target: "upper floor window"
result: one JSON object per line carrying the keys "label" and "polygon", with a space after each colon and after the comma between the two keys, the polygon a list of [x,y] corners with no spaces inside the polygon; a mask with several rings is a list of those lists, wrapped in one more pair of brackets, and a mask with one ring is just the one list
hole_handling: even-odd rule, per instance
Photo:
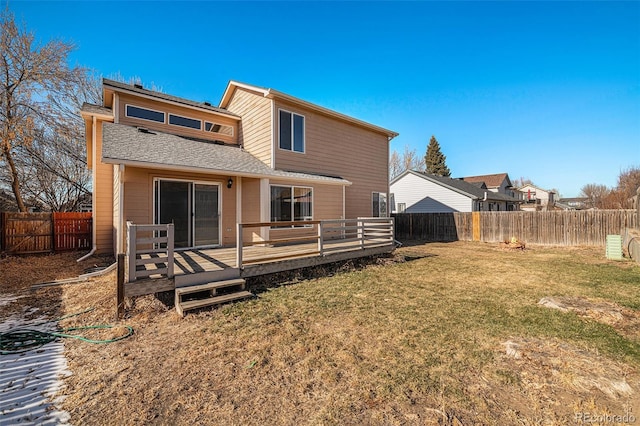
{"label": "upper floor window", "polygon": [[233,136],[233,126],[219,124],[205,121],[205,131],[208,132],[217,133],[229,136]]}
{"label": "upper floor window", "polygon": [[279,110],[279,145],[280,149],[303,153],[305,150],[305,132],[304,125],[305,118],[301,115],[283,110]]}
{"label": "upper floor window", "polygon": [[145,108],[135,106],[131,105],[126,105],[126,109],[125,113],[127,117],[137,118],[152,121],[161,123],[165,123],[165,114],[166,113]]}
{"label": "upper floor window", "polygon": [[202,125],[202,121],[200,120],[190,118],[178,115],[173,114],[169,114],[169,124],[200,130]]}

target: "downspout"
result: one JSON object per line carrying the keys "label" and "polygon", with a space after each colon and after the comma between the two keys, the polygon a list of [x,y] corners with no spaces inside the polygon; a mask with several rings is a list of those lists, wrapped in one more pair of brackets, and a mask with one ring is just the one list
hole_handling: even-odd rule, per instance
{"label": "downspout", "polygon": [[96,131],[97,121],[95,114],[92,118],[92,163],[93,169],[92,178],[92,239],[93,245],[91,251],[77,260],[78,263],[88,258],[94,254],[97,250],[96,235],[96,220],[95,215],[96,199],[95,195],[96,189],[95,185],[96,181],[96,166],[97,168],[96,159],[96,141],[97,129]]}
{"label": "downspout", "polygon": [[486,202],[488,198],[488,195],[486,190],[484,193],[484,197],[483,199],[478,201],[478,211],[481,211],[481,207],[484,206],[480,203]]}

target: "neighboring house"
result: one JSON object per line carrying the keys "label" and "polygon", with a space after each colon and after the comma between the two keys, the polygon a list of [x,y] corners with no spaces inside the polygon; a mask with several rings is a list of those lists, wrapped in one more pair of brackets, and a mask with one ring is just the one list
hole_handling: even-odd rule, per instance
{"label": "neighboring house", "polygon": [[515,209],[519,202],[516,198],[500,193],[491,191],[484,183],[471,183],[461,179],[454,179],[408,170],[390,182],[390,190],[393,202],[392,211],[396,213],[433,213],[456,212],[489,211],[506,211]]}
{"label": "neighboring house", "polygon": [[191,248],[198,247],[235,246],[237,223],[299,221],[301,226],[264,227],[248,237],[255,240],[293,237],[310,230],[304,226],[304,221],[379,216],[387,216],[389,142],[397,133],[302,100],[274,90],[230,81],[218,106],[193,101],[145,89],[140,85],[130,85],[105,79],[103,83],[104,106],[85,104],[80,112],[85,121],[88,165],[93,174],[93,196],[94,245],[99,252],[123,252],[127,220],[140,224],[175,223],[175,247]]}
{"label": "neighboring house", "polygon": [[483,183],[490,191],[504,194],[517,199],[521,194],[516,190],[514,189],[507,173],[500,173],[498,174],[484,175],[464,177],[462,179],[467,182],[476,184]]}
{"label": "neighboring house", "polygon": [[526,211],[549,210],[553,210],[555,203],[555,192],[551,190],[545,190],[530,184],[527,184],[517,189],[522,193],[524,202],[521,206],[521,209]]}
{"label": "neighboring house", "polygon": [[574,198],[561,198],[556,201],[556,207],[559,206],[565,210],[584,210],[588,209],[592,207],[590,202],[587,197],[576,197]]}

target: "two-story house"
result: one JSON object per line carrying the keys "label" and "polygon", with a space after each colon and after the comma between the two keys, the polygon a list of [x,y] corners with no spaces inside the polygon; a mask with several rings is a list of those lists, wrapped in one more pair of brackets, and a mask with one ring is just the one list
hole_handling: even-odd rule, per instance
{"label": "two-story house", "polygon": [[542,189],[531,184],[527,184],[517,189],[522,195],[524,203],[521,205],[521,209],[527,211],[537,211],[544,210],[542,211],[553,210],[555,203],[555,191]]}
{"label": "two-story house", "polygon": [[94,251],[107,253],[124,252],[126,221],[147,224],[173,223],[175,228],[175,246],[181,248],[232,246],[236,243],[236,223],[300,222],[302,226],[262,227],[252,238],[269,240],[269,234],[279,236],[304,232],[304,221],[379,216],[387,216],[389,142],[397,133],[274,90],[230,81],[218,106],[177,97],[144,88],[105,79],[103,83],[103,105],[84,104],[81,113],[85,121],[88,166],[93,173],[93,191]]}

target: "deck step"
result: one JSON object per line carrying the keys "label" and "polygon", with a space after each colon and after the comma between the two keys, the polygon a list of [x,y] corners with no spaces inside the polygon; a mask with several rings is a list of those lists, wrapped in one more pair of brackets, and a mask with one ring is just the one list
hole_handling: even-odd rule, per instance
{"label": "deck step", "polygon": [[241,290],[245,288],[245,279],[232,279],[230,280],[217,281],[208,283],[177,288],[175,290],[177,297],[188,294],[200,292],[210,290],[214,290],[227,287],[236,286],[240,286]]}
{"label": "deck step", "polygon": [[176,305],[177,312],[182,316],[184,316],[185,311],[224,303],[247,298],[255,296],[248,291],[241,291],[233,293],[197,300],[192,300],[184,302],[179,301]]}

